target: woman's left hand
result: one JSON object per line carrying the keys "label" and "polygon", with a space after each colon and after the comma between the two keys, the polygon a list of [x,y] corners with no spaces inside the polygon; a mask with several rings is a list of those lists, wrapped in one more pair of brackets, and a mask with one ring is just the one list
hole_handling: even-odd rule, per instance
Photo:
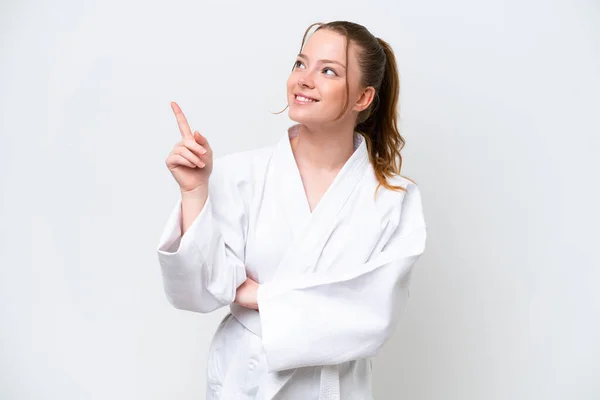
{"label": "woman's left hand", "polygon": [[257,292],[259,285],[257,282],[249,278],[247,278],[245,282],[237,288],[236,295],[234,302],[235,303],[245,307],[258,310],[257,297]]}

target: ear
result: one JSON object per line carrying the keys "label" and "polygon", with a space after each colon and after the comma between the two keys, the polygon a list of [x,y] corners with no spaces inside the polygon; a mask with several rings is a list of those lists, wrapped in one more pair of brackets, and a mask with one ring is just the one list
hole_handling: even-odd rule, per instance
{"label": "ear", "polygon": [[374,98],[376,90],[371,86],[364,89],[354,106],[353,110],[360,112],[368,108],[371,104]]}

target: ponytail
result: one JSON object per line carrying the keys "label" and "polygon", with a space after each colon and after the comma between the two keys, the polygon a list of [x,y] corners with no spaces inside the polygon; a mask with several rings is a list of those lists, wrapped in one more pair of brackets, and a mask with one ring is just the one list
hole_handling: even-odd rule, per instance
{"label": "ponytail", "polygon": [[401,187],[389,184],[387,179],[395,175],[399,175],[402,164],[402,157],[400,152],[405,143],[397,127],[398,120],[399,76],[394,53],[389,44],[380,38],[376,39],[385,57],[383,76],[380,84],[376,91],[375,97],[370,108],[364,111],[359,117],[356,129],[365,137],[372,165],[380,185],[392,190],[405,190]]}

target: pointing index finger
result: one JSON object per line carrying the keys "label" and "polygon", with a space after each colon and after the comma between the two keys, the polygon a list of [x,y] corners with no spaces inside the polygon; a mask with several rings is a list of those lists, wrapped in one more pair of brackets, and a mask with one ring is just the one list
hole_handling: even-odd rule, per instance
{"label": "pointing index finger", "polygon": [[178,104],[174,102],[171,102],[171,107],[176,117],[180,132],[183,138],[189,137],[193,137],[192,133],[186,118]]}

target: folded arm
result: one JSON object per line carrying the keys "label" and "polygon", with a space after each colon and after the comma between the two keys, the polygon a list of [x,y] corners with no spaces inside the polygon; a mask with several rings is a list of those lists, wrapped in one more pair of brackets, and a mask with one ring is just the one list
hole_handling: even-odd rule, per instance
{"label": "folded arm", "polygon": [[363,264],[339,266],[328,270],[337,272],[308,274],[261,284],[257,292],[263,343],[270,372],[307,366],[333,365],[357,359],[374,356],[391,334],[409,295],[408,290],[412,267],[424,251],[426,239],[426,229],[422,215],[420,200],[417,192],[403,210],[405,217],[400,228],[378,256]]}

